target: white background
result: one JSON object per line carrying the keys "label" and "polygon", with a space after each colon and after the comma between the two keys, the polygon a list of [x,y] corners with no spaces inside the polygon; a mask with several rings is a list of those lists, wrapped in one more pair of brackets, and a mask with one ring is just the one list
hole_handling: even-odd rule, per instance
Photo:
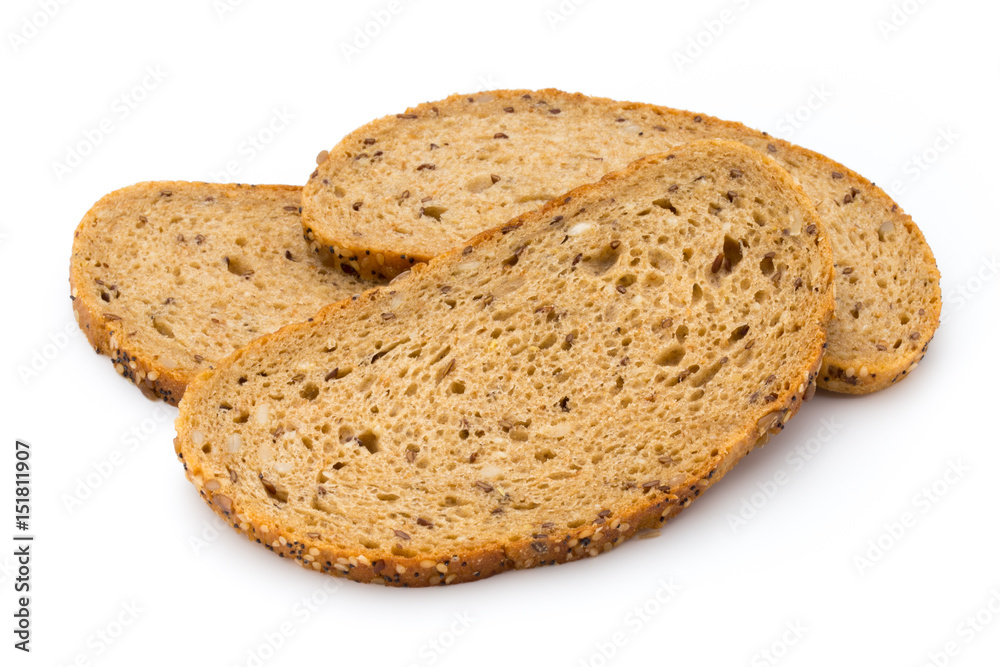
{"label": "white background", "polygon": [[[1000,651],[1000,521],[997,517],[1000,440],[995,429],[1000,231],[997,209],[998,4],[994,2],[909,0],[640,2],[602,0],[551,2],[402,0],[390,22],[348,59],[343,49],[389,0],[335,2],[52,0],[49,19],[37,0],[4,0],[1,18],[0,268],[3,282],[2,459],[0,466],[0,633],[4,665],[267,664],[637,664],[925,665],[995,665]],[[635,541],[595,559],[448,588],[401,590],[342,583],[285,562],[218,523],[184,476],[172,450],[174,408],[146,401],[75,333],[66,283],[74,227],[93,202],[112,189],[147,179],[211,179],[235,162],[234,181],[304,184],[317,153],[370,119],[451,94],[491,87],[549,87],[690,109],[744,122],[827,154],[883,185],[896,184],[897,199],[924,230],[941,268],[946,319],[921,366],[903,383],[866,399],[819,394],[785,430],[651,540]],[[30,441],[34,476],[33,648],[29,656],[12,649],[13,438]],[[67,171],[57,166],[106,120],[99,144]],[[246,143],[278,115],[293,117],[253,156]],[[656,599],[662,581],[678,587],[667,602]],[[66,498],[90,494],[69,509]]]}

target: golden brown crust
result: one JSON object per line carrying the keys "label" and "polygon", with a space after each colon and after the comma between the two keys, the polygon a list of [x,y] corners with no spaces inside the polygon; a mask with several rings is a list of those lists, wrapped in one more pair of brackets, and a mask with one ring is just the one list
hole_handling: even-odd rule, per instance
{"label": "golden brown crust", "polygon": [[[892,357],[895,363],[887,364],[874,355],[845,357],[828,346],[818,376],[818,387],[839,393],[862,395],[873,393],[893,385],[911,373],[923,358],[940,322],[941,307],[940,274],[932,251],[923,233],[912,219],[885,191],[856,172],[815,151],[760,133],[768,142],[777,148],[776,154],[784,151],[800,153],[827,164],[829,170],[842,174],[844,183],[864,187],[866,195],[882,207],[885,219],[903,226],[914,239],[913,245],[921,251],[935,297],[927,300],[925,318],[920,320],[915,330],[922,344],[903,356]],[[735,131],[749,131],[741,124],[712,118],[717,122]]]}
{"label": "golden brown crust", "polygon": [[[282,557],[293,559],[304,567],[364,583],[397,586],[444,585],[474,581],[509,570],[561,563],[602,554],[644,529],[658,526],[681,511],[747,454],[784,428],[785,424],[815,392],[818,371],[826,341],[826,326],[834,310],[832,253],[826,238],[826,231],[801,188],[771,160],[731,142],[698,142],[721,145],[769,167],[769,175],[797,197],[808,224],[817,225],[816,248],[827,271],[815,335],[795,361],[800,364],[805,383],[777,391],[773,401],[752,410],[744,429],[715,456],[706,458],[698,473],[673,488],[665,486],[652,487],[636,503],[616,516],[595,516],[592,522],[574,529],[461,551],[448,550],[431,556],[407,558],[384,551],[375,559],[355,551],[338,549],[311,534],[295,534],[254,514],[254,507],[242,507],[231,498],[208,489],[198,470],[188,466],[196,447],[192,441],[188,403],[208,388],[215,375],[203,372],[192,383],[178,419],[175,450],[189,478],[216,513],[235,528]],[[533,220],[548,219],[571,199],[576,200],[613,185],[649,163],[665,159],[669,156],[653,156],[637,161],[623,171],[606,175],[599,183],[583,186],[501,226],[481,233],[466,243],[411,269],[415,275],[443,264],[459,261],[467,247],[474,247]],[[329,305],[307,323],[292,324],[253,342],[220,363],[220,372],[275,340],[293,338],[343,311],[359,310],[366,301],[380,299],[385,288],[375,288],[360,296]]]}
{"label": "golden brown crust", "polygon": [[[911,246],[922,254],[922,265],[931,294],[924,300],[923,316],[912,330],[919,338],[905,341],[904,347],[890,356],[873,348],[865,352],[848,349],[851,343],[839,335],[837,321],[847,319],[851,304],[841,303],[831,327],[831,339],[819,380],[820,388],[844,393],[863,394],[874,392],[891,385],[909,374],[922,358],[939,322],[941,304],[939,274],[933,255],[922,233],[910,217],[880,188],[852,170],[820,154],[732,121],[726,121],[708,115],[635,102],[622,102],[552,89],[488,91],[495,98],[514,101],[524,95],[611,106],[628,110],[650,110],[677,119],[677,123],[695,125],[700,129],[690,137],[696,139],[719,135],[723,138],[735,138],[765,155],[783,158],[787,155],[795,159],[805,157],[824,165],[848,191],[867,198],[885,219],[906,229],[911,238]],[[325,228],[308,202],[303,208],[302,219],[307,239],[324,262],[367,279],[391,278],[417,263],[427,261],[431,253],[419,250],[403,253],[383,239],[364,238],[360,241]],[[342,147],[351,147],[363,137],[378,136],[387,128],[406,122],[408,117],[447,113],[453,109],[467,108],[468,95],[456,94],[443,100],[416,105],[399,114],[386,116],[360,128],[343,139],[329,154],[340,155]],[[316,169],[305,187],[306,196],[319,187],[321,169]],[[847,279],[838,275],[838,282]]]}
{"label": "golden brown crust", "polygon": [[[129,334],[125,331],[120,319],[106,312],[101,303],[91,291],[83,288],[86,280],[85,273],[77,257],[77,243],[91,214],[89,210],[79,224],[74,234],[74,247],[70,267],[70,285],[72,305],[75,318],[96,353],[111,357],[116,372],[135,384],[146,397],[152,400],[160,399],[177,406],[191,377],[175,369],[168,369],[155,361],[144,356],[131,347]],[[165,186],[166,182],[146,182],[120,189],[102,197],[91,209],[95,210],[120,197],[123,192],[138,188],[151,193]],[[278,188],[295,188],[292,186],[271,186]]]}
{"label": "golden brown crust", "polygon": [[[133,307],[118,308],[116,285],[109,285],[103,294],[94,289],[95,280],[102,271],[98,261],[120,281],[126,274],[131,282],[130,304],[137,303],[135,294],[144,289],[152,292],[161,285],[160,274],[133,274],[116,262],[124,246],[106,244],[109,224],[125,236],[143,234],[121,224],[124,219],[156,220],[147,208],[168,192],[179,214],[197,198],[207,197],[204,201],[219,207],[218,215],[237,237],[241,234],[274,252],[289,240],[294,243],[296,270],[284,268],[284,264],[269,264],[272,277],[277,266],[293,280],[303,276],[302,267],[313,270],[309,287],[319,293],[302,298],[309,314],[331,300],[361,289],[361,284],[334,273],[307,257],[308,250],[297,234],[297,216],[301,190],[300,186],[224,184],[172,181],[138,183],[105,195],[84,215],[75,232],[70,269],[70,287],[74,315],[95,351],[111,357],[116,371],[134,384],[150,399],[161,399],[175,406],[179,402],[189,381],[201,370],[212,367],[218,350],[182,337],[151,344],[148,322],[141,322]],[[178,246],[172,246],[174,232],[161,230],[141,242],[145,248],[156,248],[164,266],[187,256],[191,267],[201,265],[191,253],[184,254],[184,235],[177,235]],[[239,248],[211,235],[203,247],[200,236],[190,246],[219,252],[218,260]],[[200,303],[198,293],[178,282],[176,297],[184,296],[189,303]],[[270,288],[258,306],[263,313],[271,297],[281,296],[279,288]],[[258,212],[259,218],[223,214],[225,210]],[[227,341],[245,333],[232,329],[218,335]],[[225,268],[221,261],[216,268],[203,267],[196,270],[214,270],[213,281]],[[236,299],[240,293],[228,291],[216,282],[223,295]],[[274,322],[275,315],[262,315],[254,321]],[[277,220],[266,233],[260,223]],[[325,275],[321,285],[317,270]],[[284,217],[290,218],[283,227]]]}
{"label": "golden brown crust", "polygon": [[110,356],[116,372],[135,384],[146,397],[153,400],[161,399],[172,405],[177,405],[186,388],[189,378],[169,369],[130,350],[128,340],[120,321],[110,320],[103,314],[95,309],[91,299],[77,297],[73,297],[74,316],[96,353]]}

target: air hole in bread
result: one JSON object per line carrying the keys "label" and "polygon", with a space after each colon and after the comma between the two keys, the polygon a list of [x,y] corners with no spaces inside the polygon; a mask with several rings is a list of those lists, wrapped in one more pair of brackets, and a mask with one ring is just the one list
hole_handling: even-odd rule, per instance
{"label": "air hole in bread", "polygon": [[615,266],[621,253],[620,246],[609,244],[601,249],[596,255],[582,257],[583,266],[596,276],[602,275]]}
{"label": "air hole in bread", "polygon": [[663,197],[652,202],[654,205],[666,210],[668,210],[675,215],[679,215],[678,211],[669,198]]}
{"label": "air hole in bread", "polygon": [[657,365],[662,366],[675,366],[679,364],[686,354],[686,351],[683,345],[679,343],[675,343],[658,354],[654,360]]}
{"label": "air hole in bread", "polygon": [[731,334],[729,339],[729,343],[732,344],[743,339],[749,331],[750,326],[746,324],[734,328]]}
{"label": "air hole in bread", "polygon": [[378,442],[378,436],[370,430],[366,430],[356,437],[358,444],[363,447],[371,454],[377,453],[380,449]]}
{"label": "air hole in bread", "polygon": [[626,274],[621,276],[617,282],[617,285],[622,288],[628,288],[636,282],[637,278],[635,274]]}
{"label": "air hole in bread", "polygon": [[244,258],[233,256],[228,256],[224,258],[228,271],[231,273],[248,279],[254,272],[249,263]]}
{"label": "air hole in bread", "polygon": [[743,258],[742,245],[742,240],[738,241],[726,235],[724,239],[723,250],[724,257],[728,264],[730,269],[734,269]]}
{"label": "air hole in bread", "polygon": [[[371,363],[373,365],[399,346],[409,342],[409,337],[395,342],[382,349],[382,342],[376,343],[376,347],[379,351],[372,356]],[[350,370],[346,371],[350,373]]]}
{"label": "air hole in bread", "polygon": [[428,364],[430,366],[438,363],[448,355],[451,350],[451,346],[449,345],[443,348],[435,354]]}
{"label": "air hole in bread", "polygon": [[544,448],[537,451],[534,456],[535,459],[542,462],[546,462],[552,459],[556,458],[556,453],[552,449]]}
{"label": "air hole in bread", "polygon": [[442,220],[442,216],[449,210],[445,207],[439,206],[429,206],[421,208],[421,214],[434,219],[439,222]]}
{"label": "air hole in bread", "polygon": [[154,328],[159,334],[168,338],[174,338],[174,333],[172,327],[164,320],[155,316],[152,319]]}
{"label": "air hole in bread", "polygon": [[690,379],[692,387],[700,387],[710,381],[721,369],[729,361],[728,357],[723,357]]}
{"label": "air hole in bread", "polygon": [[531,193],[529,194],[522,195],[516,198],[516,202],[519,203],[546,202],[554,199],[557,195],[557,193]]}
{"label": "air hole in bread", "polygon": [[353,367],[337,367],[328,373],[327,373],[324,379],[327,381],[336,380],[342,379],[348,375],[353,371]]}

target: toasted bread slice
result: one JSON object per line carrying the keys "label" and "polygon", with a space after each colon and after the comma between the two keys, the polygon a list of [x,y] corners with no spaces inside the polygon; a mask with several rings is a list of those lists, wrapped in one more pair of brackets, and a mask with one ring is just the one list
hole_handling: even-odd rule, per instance
{"label": "toasted bread slice", "polygon": [[837,307],[819,386],[846,393],[866,393],[884,388],[904,376],[921,358],[938,324],[941,304],[938,269],[918,226],[880,189],[860,175],[823,156],[736,123],[651,105],[621,102],[552,90],[530,91],[518,90],[454,96],[375,121],[351,133],[327,154],[304,188],[302,217],[307,239],[326,262],[366,278],[389,277],[448,249],[479,232],[536,207],[556,195],[622,167],[641,156],[664,151],[692,139],[717,138],[739,141],[777,160],[802,185],[826,223],[837,266]]}
{"label": "toasted bread slice", "polygon": [[254,338],[310,316],[326,304],[363,291],[368,285],[321,264],[302,240],[299,221],[300,187],[174,182],[153,182],[134,185],[106,195],[86,214],[76,231],[70,272],[71,294],[76,319],[98,353],[111,355],[118,373],[133,381],[148,396],[177,404],[192,377]]}
{"label": "toasted bread slice", "polygon": [[181,404],[175,445],[189,478],[216,512],[252,539],[308,568],[375,584],[418,586],[474,581],[506,570],[552,564],[602,553],[676,514],[785,423],[812,396],[834,302],[832,256],[823,225],[805,194],[775,162],[735,142],[696,142],[634,164],[477,237],[390,284],[325,308],[310,322],[291,325],[251,343],[194,381]]}

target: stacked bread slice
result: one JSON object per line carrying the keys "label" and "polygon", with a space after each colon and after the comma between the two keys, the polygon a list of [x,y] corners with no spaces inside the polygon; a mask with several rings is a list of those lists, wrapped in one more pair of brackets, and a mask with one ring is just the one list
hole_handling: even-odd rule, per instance
{"label": "stacked bread slice", "polygon": [[792,417],[813,392],[834,304],[832,256],[825,227],[801,189],[771,160],[735,142],[699,142],[636,163],[466,242],[390,285],[327,307],[311,320],[256,340],[195,381],[182,403],[175,448],[192,482],[225,520],[274,551],[307,567],[367,582],[411,586],[467,582],[501,572],[597,555],[677,513]]}
{"label": "stacked bread slice", "polygon": [[738,141],[776,160],[806,191],[829,230],[837,271],[837,307],[819,386],[846,393],[869,393],[889,386],[910,371],[922,357],[939,321],[941,303],[938,272],[932,253],[918,227],[882,190],[855,172],[819,154],[743,126],[704,115],[645,104],[616,101],[551,90],[514,90],[455,96],[382,118],[354,131],[328,152],[304,188],[302,218],[308,242],[332,265],[362,277],[391,276],[452,247],[479,232],[529,210],[575,186],[591,182],[643,156],[665,151],[695,139],[716,138]]}
{"label": "stacked bread slice", "polygon": [[111,356],[117,372],[135,383],[145,394],[177,404],[191,378],[257,337],[291,323],[306,319],[326,304],[363,292],[367,285],[321,264],[303,241],[299,229],[300,187],[287,186],[250,186],[179,182],[156,182],[136,184],[105,196],[90,209],[76,230],[70,274],[74,314],[96,352]]}

